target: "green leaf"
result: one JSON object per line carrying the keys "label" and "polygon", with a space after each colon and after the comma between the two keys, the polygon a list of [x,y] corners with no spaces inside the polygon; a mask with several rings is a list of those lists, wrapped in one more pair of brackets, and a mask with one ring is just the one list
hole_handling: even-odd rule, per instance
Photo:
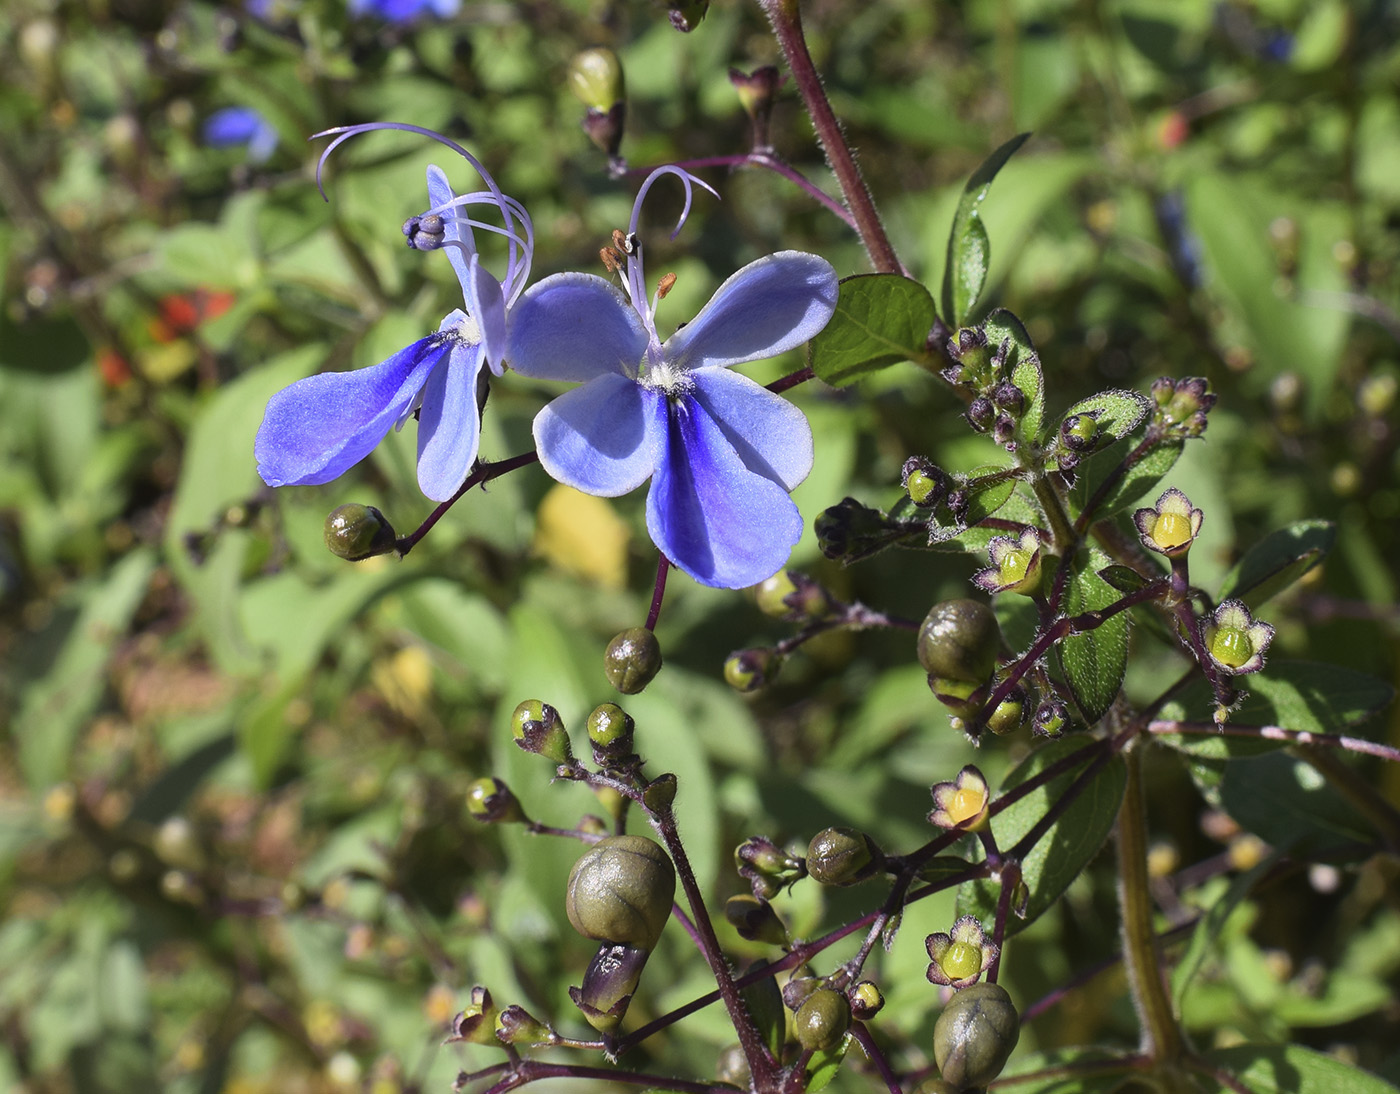
{"label": "green leaf", "polygon": [[1187,990],[1209,951],[1216,943],[1229,916],[1250,893],[1255,885],[1277,862],[1281,852],[1276,851],[1262,859],[1249,871],[1235,878],[1227,890],[1206,910],[1193,929],[1186,950],[1172,973],[1171,982],[1172,996],[1179,1013]]}
{"label": "green leaf", "polygon": [[1097,394],[1076,403],[1065,412],[1065,419],[1078,415],[1087,415],[1093,418],[1098,428],[1097,444],[1100,449],[1111,443],[1126,436],[1147,418],[1153,404],[1146,396],[1133,391],[1114,389]]}
{"label": "green leaf", "polygon": [[977,302],[985,283],[990,256],[990,247],[985,228],[981,222],[979,208],[998,172],[1029,137],[1030,133],[1021,133],[1002,145],[974,172],[964,188],[955,213],[947,245],[947,258],[941,294],[942,309],[947,323],[955,328],[964,324]]}
{"label": "green leaf", "polygon": [[893,273],[852,276],[841,281],[836,310],[828,324],[809,344],[809,363],[818,378],[835,387],[846,386],[864,375],[898,362],[926,357],[928,336],[937,314],[930,293],[920,283]]}
{"label": "green leaf", "polygon": [[[1056,647],[1056,657],[1074,700],[1086,722],[1092,725],[1106,713],[1118,694],[1126,671],[1128,648],[1128,614],[1121,611],[1093,630],[1069,636]],[[1096,548],[1091,551],[1088,565],[1070,578],[1066,592],[1064,610],[1070,616],[1107,607],[1119,601],[1122,595],[1097,572],[1111,565],[1111,559]]]}
{"label": "green leaf", "polygon": [[[1395,691],[1387,682],[1346,666],[1322,663],[1273,660],[1259,673],[1247,677],[1248,694],[1230,716],[1231,726],[1274,726],[1322,735],[1336,734],[1363,721],[1390,704]],[[1174,749],[1201,757],[1223,759],[1275,751],[1289,742],[1274,739],[1164,734],[1156,738]],[[1214,709],[1214,696],[1206,680],[1196,680],[1160,709],[1160,719],[1211,723]]]}
{"label": "green leaf", "polygon": [[1082,512],[1102,487],[1104,494],[1094,504],[1093,520],[1101,520],[1135,504],[1144,505],[1152,503],[1151,493],[1165,475],[1175,466],[1184,446],[1181,440],[1167,440],[1157,444],[1109,485],[1103,486],[1116,474],[1123,459],[1136,447],[1137,439],[1129,437],[1121,440],[1094,455],[1083,464],[1070,497],[1076,513]]}
{"label": "green leaf", "polygon": [[1225,578],[1220,591],[1220,598],[1239,596],[1252,608],[1259,606],[1296,581],[1322,561],[1330,551],[1336,539],[1336,526],[1329,520],[1303,520],[1272,532],[1250,549]]}
{"label": "green leaf", "polygon": [[[1022,860],[1022,877],[1030,893],[1025,918],[1009,917],[1007,928],[1008,936],[1019,932],[1050,908],[1101,848],[1116,820],[1126,781],[1126,770],[1121,757],[1115,755],[1103,766]],[[1087,747],[1083,736],[1070,736],[1044,744],[1008,774],[1000,788],[1004,792],[1013,789],[1064,758],[1084,749],[1086,764],[1077,766],[1035,789],[993,817],[990,823],[998,847],[1007,852],[1032,830],[1054,804],[1061,799],[1097,749]],[[993,923],[1001,887],[984,878],[959,887],[956,904],[958,915],[973,914],[986,925]]]}
{"label": "green leaf", "polygon": [[814,1053],[809,1062],[807,1072],[808,1077],[806,1091],[811,1094],[827,1086],[834,1078],[840,1067],[849,1048],[852,1038],[847,1034],[837,1045]]}
{"label": "green leaf", "polygon": [[1232,761],[1225,765],[1220,786],[1221,806],[1239,824],[1273,846],[1290,849],[1302,856],[1346,859],[1375,840],[1374,829],[1364,817],[1306,761],[1283,752]]}
{"label": "green leaf", "polygon": [[[1229,1048],[1209,1050],[1201,1055],[1204,1061],[1222,1069],[1255,1094],[1397,1094],[1397,1088],[1366,1071],[1353,1067],[1335,1058],[1295,1044],[1279,1045],[1237,1045]],[[1237,1089],[1214,1083],[1204,1083],[1205,1094],[1228,1094]]]}
{"label": "green leaf", "polygon": [[1018,317],[1006,309],[997,309],[990,314],[983,325],[990,344],[998,348],[1009,338],[1011,345],[1006,363],[1011,381],[1025,394],[1026,404],[1020,423],[1021,435],[1031,442],[1036,442],[1042,424],[1044,410],[1043,373],[1040,361],[1028,333]]}
{"label": "green leaf", "polygon": [[[1136,1071],[1133,1062],[1106,1049],[1091,1047],[1074,1047],[1016,1056],[997,1081],[1016,1094],[1109,1094],[1123,1085],[1125,1077]],[[1028,1078],[1047,1071],[1043,1077]]]}
{"label": "green leaf", "polygon": [[968,505],[965,522],[954,522],[945,508],[939,507],[929,525],[929,544],[936,544],[963,534],[1000,510],[1012,498],[1017,481],[1009,472],[1008,468],[996,465],[984,465],[973,470],[964,477],[961,487],[968,495]]}

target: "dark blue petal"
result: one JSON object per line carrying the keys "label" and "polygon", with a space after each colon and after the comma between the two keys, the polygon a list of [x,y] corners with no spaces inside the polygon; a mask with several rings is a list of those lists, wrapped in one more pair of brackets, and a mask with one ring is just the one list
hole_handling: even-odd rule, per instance
{"label": "dark blue petal", "polygon": [[[673,563],[703,584],[723,588],[744,588],[768,578],[785,564],[804,530],[800,513],[782,486],[747,469],[714,421],[695,398],[685,395],[668,400],[666,441],[647,501],[647,524],[654,542]],[[654,391],[645,391],[647,397],[663,401],[666,397]]]}
{"label": "dark blue petal", "polygon": [[715,421],[748,469],[774,481],[790,491],[806,479],[814,463],[814,448],[811,428],[804,414],[794,405],[746,376],[723,368],[702,368],[689,373],[695,397]]}
{"label": "dark blue petal", "polygon": [[379,365],[351,372],[325,373],[303,379],[271,397],[254,443],[260,477],[271,486],[317,484],[332,481],[366,456],[406,412],[436,364],[447,354],[453,340],[436,334],[412,344]]}

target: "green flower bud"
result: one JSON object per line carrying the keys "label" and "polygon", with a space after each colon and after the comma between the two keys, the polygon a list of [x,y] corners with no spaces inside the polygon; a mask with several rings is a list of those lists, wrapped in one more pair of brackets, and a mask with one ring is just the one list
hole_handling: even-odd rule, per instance
{"label": "green flower bud", "polygon": [[885,1001],[882,992],[872,980],[863,980],[853,986],[848,993],[848,997],[853,1015],[857,1020],[865,1021],[876,1016],[884,1006]]}
{"label": "green flower bud", "polygon": [[570,62],[566,78],[569,89],[581,103],[590,109],[605,113],[615,105],[625,100],[625,81],[621,62],[612,50],[604,48],[591,48],[577,53]]}
{"label": "green flower bud", "polygon": [[994,376],[993,353],[984,328],[960,328],[955,336],[946,346],[948,355],[957,364],[943,371],[942,375],[951,383],[974,388],[983,388],[991,382]]}
{"label": "green flower bud", "polygon": [[828,988],[819,988],[809,995],[796,1012],[794,1022],[797,1039],[805,1050],[820,1051],[836,1045],[848,1030],[851,1018],[851,1009],[845,994]]}
{"label": "green flower bud", "polygon": [[742,693],[750,693],[761,689],[775,677],[781,664],[781,658],[770,648],[756,647],[733,652],[724,663],[724,676],[727,684]]}
{"label": "green flower bud", "polygon": [[504,1044],[515,1045],[523,1044],[528,1045],[551,1044],[559,1040],[554,1031],[517,1004],[512,1004],[500,1012],[495,1033],[497,1039]]}
{"label": "green flower bud", "polygon": [[1091,413],[1070,415],[1061,423],[1060,434],[1061,442],[1072,451],[1078,453],[1085,453],[1093,450],[1099,433],[1097,421]]}
{"label": "green flower bud", "polygon": [[620,693],[629,695],[641,692],[655,677],[662,667],[663,661],[660,645],[653,632],[644,626],[622,631],[611,640],[605,653],[604,670],[609,681]]}
{"label": "green flower bud", "polygon": [[788,940],[787,931],[769,902],[760,900],[749,894],[731,896],[727,901],[724,910],[725,917],[742,937],[751,941],[758,941],[780,946],[785,945]]}
{"label": "green flower bud", "polygon": [[397,537],[392,525],[376,507],[349,503],[338,507],[327,516],[324,526],[324,540],[328,549],[338,557],[350,561],[359,561],[391,552],[396,548]]}
{"label": "green flower bud", "polygon": [[920,628],[917,647],[919,660],[929,674],[939,678],[983,684],[991,677],[1002,643],[1001,631],[991,608],[982,602],[968,599],[956,599],[937,604],[929,612]]}
{"label": "green flower bud", "polygon": [[1018,729],[1026,722],[1028,711],[1028,695],[1024,689],[1018,686],[1006,698],[1002,700],[987,718],[986,725],[994,734],[1005,735]]}
{"label": "green flower bud", "polygon": [[997,984],[978,983],[956,992],[937,1020],[934,1033],[934,1055],[943,1080],[960,1089],[985,1086],[1000,1074],[1019,1038],[1019,1016],[1007,992]]}
{"label": "green flower bud", "polygon": [[787,618],[794,611],[794,606],[787,599],[797,594],[798,588],[787,571],[781,570],[756,586],[756,604],[764,614],[780,619]]}
{"label": "green flower bud", "polygon": [[947,474],[924,457],[915,456],[907,460],[902,468],[901,483],[913,503],[918,507],[927,509],[936,507],[946,496],[950,487],[950,480]]}
{"label": "green flower bud", "polygon": [[1048,699],[1038,704],[1033,717],[1033,733],[1037,736],[1052,738],[1061,736],[1069,722],[1069,712],[1067,706],[1059,699]]}
{"label": "green flower bud", "polygon": [[572,926],[585,937],[614,944],[625,944],[648,952],[654,947],[670,915],[675,888],[675,871],[670,859],[657,843],[642,836],[612,836],[590,847],[577,861],[568,880],[566,910]]}
{"label": "green flower bud", "polygon": [[573,766],[575,762],[566,729],[556,709],[550,705],[536,700],[526,700],[518,705],[512,715],[512,732],[518,746],[527,752],[542,755],[560,765]]}
{"label": "green flower bud", "polygon": [[670,812],[678,787],[678,782],[674,774],[665,773],[650,781],[643,790],[643,804],[650,813],[663,815]]}
{"label": "green flower bud", "polygon": [[607,703],[596,707],[587,719],[587,727],[595,763],[604,768],[610,768],[633,756],[634,720],[615,704]]}
{"label": "green flower bud", "polygon": [[709,7],[709,0],[668,0],[668,12],[671,24],[674,29],[682,33],[688,33],[695,29],[705,17]]}
{"label": "green flower bud", "polygon": [[471,1001],[467,1007],[456,1015],[452,1023],[452,1034],[445,1043],[467,1042],[481,1044],[496,1044],[496,1027],[500,1016],[488,990],[481,986],[474,986],[471,992]]}
{"label": "green flower bud", "polygon": [[468,788],[466,796],[466,811],[475,819],[484,823],[523,822],[526,818],[517,799],[505,783],[493,777],[485,777],[473,781]]}
{"label": "green flower bud", "polygon": [[809,846],[806,862],[809,874],[821,884],[831,886],[844,886],[858,883],[874,875],[880,869],[885,856],[871,838],[863,832],[848,827],[830,827],[814,836]]}
{"label": "green flower bud", "polygon": [[786,885],[790,885],[806,876],[806,866],[803,860],[788,854],[764,837],[750,837],[735,849],[735,865],[740,876],[750,881],[755,898],[764,901],[771,899]]}

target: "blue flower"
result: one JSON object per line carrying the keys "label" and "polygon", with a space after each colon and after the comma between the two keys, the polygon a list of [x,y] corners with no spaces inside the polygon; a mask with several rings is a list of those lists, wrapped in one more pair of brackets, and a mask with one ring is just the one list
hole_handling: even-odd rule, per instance
{"label": "blue flower", "polygon": [[349,12],[353,16],[373,15],[392,23],[403,23],[410,22],[425,14],[445,18],[456,14],[460,6],[460,0],[349,0]]}
{"label": "blue flower", "polygon": [[206,144],[215,148],[246,146],[248,161],[255,164],[265,162],[275,150],[279,139],[276,129],[258,112],[252,108],[235,106],[220,109],[209,116],[203,125],[203,137]]}
{"label": "blue flower", "polygon": [[[457,196],[438,167],[428,168],[427,181],[432,209],[403,225],[411,247],[446,250],[463,290],[465,307],[448,313],[435,333],[413,343],[377,366],[351,372],[325,373],[303,379],[271,397],[256,439],[255,452],[260,476],[271,486],[319,484],[333,480],[369,454],[390,430],[418,414],[418,481],[426,497],[445,502],[458,493],[476,460],[480,433],[480,408],[485,396],[484,365],[501,375],[508,309],[525,287],[533,251],[533,229],[527,213],[516,200],[503,194],[479,162],[457,144],[426,129],[395,123],[374,123],[328,131],[337,135],[321,160],[349,137],[375,129],[398,129],[428,135],[458,152],[481,174],[489,189]],[[503,235],[509,242],[508,269],[502,282],[483,269],[475,246],[473,227]],[[468,218],[467,206],[486,203],[498,210],[504,227]]]}
{"label": "blue flower", "polygon": [[687,188],[684,218],[688,214],[692,179],[677,168],[661,168],[646,180],[637,198],[626,243],[627,296],[602,277],[578,273],[555,274],[527,290],[511,312],[506,355],[509,366],[526,377],[583,382],[551,402],[535,417],[533,431],[541,464],[554,479],[594,496],[620,496],[651,480],[646,522],[653,541],[671,562],[703,584],[731,589],[756,584],[781,568],[801,535],[804,522],[788,494],[809,474],[813,461],[812,429],[799,409],[729,366],[771,357],[804,343],[827,325],[839,295],[835,270],[821,257],[788,250],[749,264],[725,281],[697,317],[662,343],[655,326],[656,297],[648,303],[636,230],[647,189],[665,172],[679,176]]}

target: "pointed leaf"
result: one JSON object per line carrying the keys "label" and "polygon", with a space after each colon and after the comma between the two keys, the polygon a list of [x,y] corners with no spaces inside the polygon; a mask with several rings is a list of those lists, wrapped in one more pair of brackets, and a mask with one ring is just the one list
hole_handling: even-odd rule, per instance
{"label": "pointed leaf", "polygon": [[1322,561],[1330,551],[1336,539],[1336,525],[1323,520],[1303,520],[1272,532],[1250,549],[1225,578],[1220,593],[1221,599],[1238,595],[1253,609],[1296,581]]}
{"label": "pointed leaf", "polygon": [[926,356],[927,339],[937,313],[929,292],[918,282],[892,273],[847,277],[840,284],[837,308],[827,326],[809,342],[809,362],[818,378],[833,386],[846,386],[862,376],[895,363]]}
{"label": "pointed leaf", "polygon": [[[1368,1072],[1347,1064],[1336,1058],[1295,1044],[1278,1045],[1241,1045],[1207,1051],[1201,1055],[1206,1063],[1222,1068],[1253,1094],[1397,1094],[1397,1088]],[[1202,1082],[1203,1094],[1228,1094],[1239,1089],[1238,1085],[1227,1086],[1212,1082]]]}
{"label": "pointed leaf", "polygon": [[1007,362],[1010,378],[1025,396],[1026,404],[1020,423],[1021,435],[1034,443],[1042,426],[1044,406],[1043,371],[1029,334],[1019,319],[1007,309],[997,309],[990,314],[983,325],[991,346],[998,347],[1008,338],[1012,345]]}
{"label": "pointed leaf", "polygon": [[1080,415],[1091,415],[1098,426],[1097,448],[1101,449],[1131,432],[1147,417],[1152,407],[1151,401],[1141,393],[1125,390],[1109,390],[1077,402],[1065,412],[1064,418]]}
{"label": "pointed leaf", "polygon": [[982,163],[967,182],[955,213],[948,241],[947,256],[941,299],[945,321],[954,328],[963,325],[977,301],[985,282],[990,255],[989,242],[980,218],[979,208],[998,172],[1029,137],[1030,133],[1022,133],[1003,144]]}
{"label": "pointed leaf", "polygon": [[[1117,695],[1126,671],[1128,647],[1128,614],[1121,611],[1093,630],[1069,636],[1056,649],[1056,657],[1075,702],[1086,722],[1093,724],[1106,713]],[[1070,578],[1065,600],[1065,613],[1071,616],[1108,607],[1121,599],[1121,594],[1097,572],[1112,564],[1108,557],[1096,549],[1091,554],[1089,565]]]}

